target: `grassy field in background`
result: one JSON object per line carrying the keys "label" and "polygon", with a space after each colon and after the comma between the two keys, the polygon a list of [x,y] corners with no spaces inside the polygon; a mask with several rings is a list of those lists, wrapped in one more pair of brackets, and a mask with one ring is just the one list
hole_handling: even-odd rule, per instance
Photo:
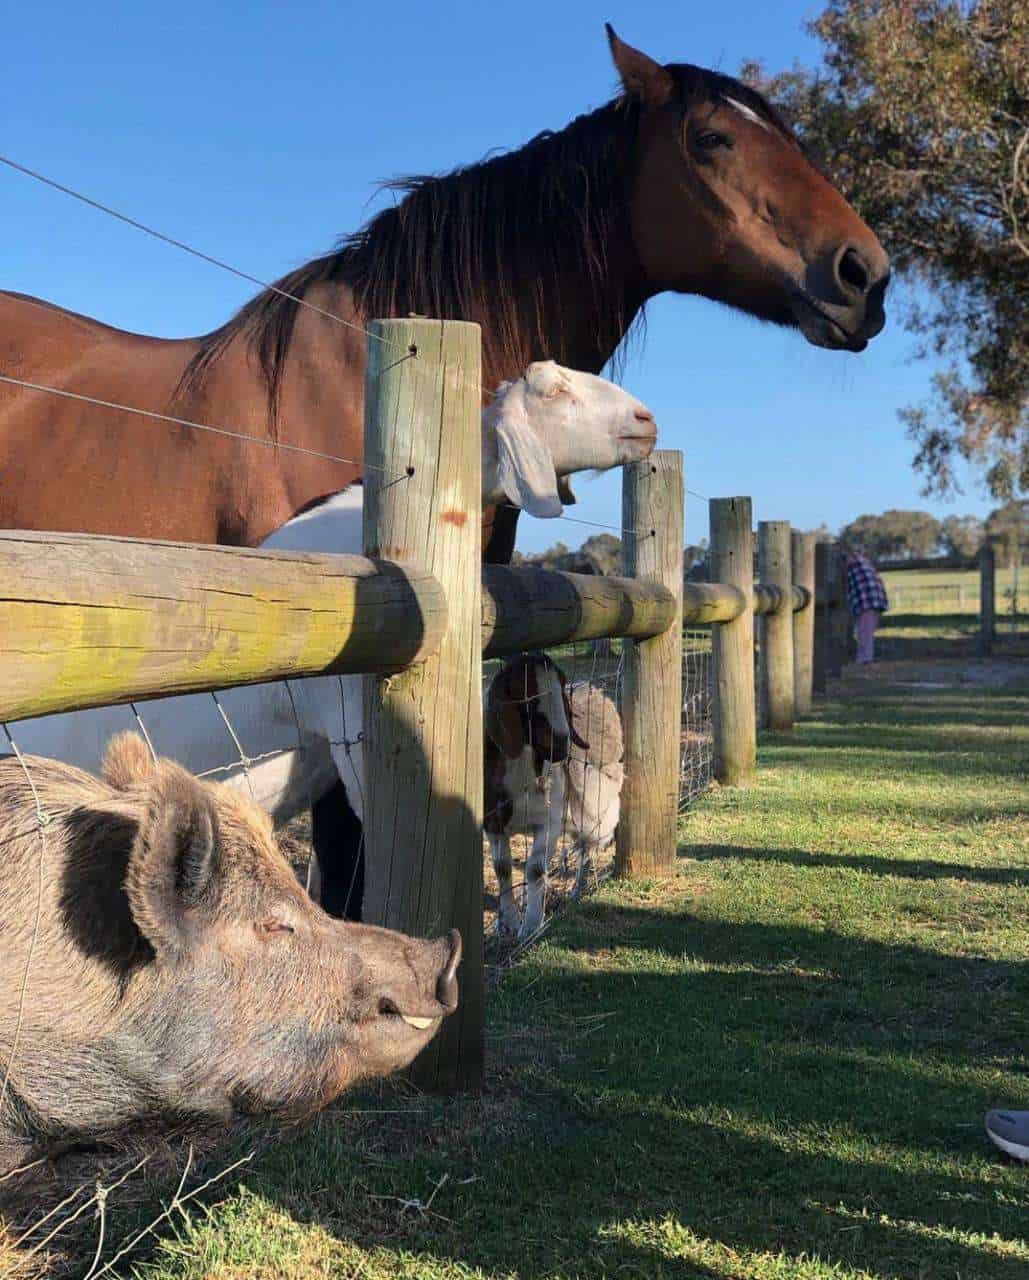
{"label": "grassy field in background", "polygon": [[[980,575],[977,569],[935,569],[931,570],[899,570],[883,571],[882,577],[895,608],[903,612],[979,614]],[[995,573],[996,608],[999,615],[1010,614],[1013,602],[1014,572],[1012,568],[998,566]],[[1029,607],[1029,567],[1022,567],[1019,577],[1019,608],[1024,613]]]}
{"label": "grassy field in background", "polygon": [[[1029,1271],[1029,1171],[996,1155],[982,1135],[982,1113],[993,1104],[1029,1106],[1029,849],[1026,842],[1029,682],[1016,666],[936,663],[856,675],[792,735],[765,739],[753,790],[713,792],[685,821],[678,876],[670,883],[610,884],[562,919],[502,984],[490,1003],[488,1084],[481,1097],[439,1100],[388,1087],[349,1100],[290,1142],[270,1146],[219,1190],[213,1203],[162,1225],[150,1254],[115,1273],[153,1280],[393,1280],[584,1280],[588,1277],[635,1278],[1024,1280]],[[108,1210],[109,1250],[129,1225],[112,1200]],[[95,1223],[84,1234],[82,1275],[96,1243]],[[208,1173],[232,1158],[223,1150],[208,1157]],[[151,1203],[132,1211],[141,1222],[155,1211]]]}

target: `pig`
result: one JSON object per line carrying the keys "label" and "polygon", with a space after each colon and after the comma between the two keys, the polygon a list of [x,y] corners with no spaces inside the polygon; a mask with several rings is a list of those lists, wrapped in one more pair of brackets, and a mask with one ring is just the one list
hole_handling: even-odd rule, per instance
{"label": "pig", "polygon": [[304,892],[276,844],[268,815],[235,788],[199,780],[169,760],[153,760],[142,739],[131,731],[111,739],[99,778],[47,758],[0,756],[0,1171],[63,1145],[190,1121],[218,1124],[242,1115],[308,1116],[356,1083],[403,1069],[427,1045],[458,1001],[459,933],[429,941],[328,917]]}

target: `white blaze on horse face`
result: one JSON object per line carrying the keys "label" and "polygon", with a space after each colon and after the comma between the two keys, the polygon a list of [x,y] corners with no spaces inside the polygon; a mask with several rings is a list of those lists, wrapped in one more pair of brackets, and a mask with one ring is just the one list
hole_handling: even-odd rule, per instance
{"label": "white blaze on horse face", "polygon": [[751,109],[738,101],[727,97],[722,100],[751,122],[757,125],[768,132],[772,131],[768,122],[764,120]]}

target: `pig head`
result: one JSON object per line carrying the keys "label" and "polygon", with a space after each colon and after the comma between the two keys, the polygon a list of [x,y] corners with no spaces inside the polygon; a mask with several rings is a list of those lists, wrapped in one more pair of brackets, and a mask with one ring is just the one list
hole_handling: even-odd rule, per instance
{"label": "pig head", "polygon": [[0,757],[0,1068],[9,1077],[0,1112],[0,1153],[45,1139],[97,1137],[129,1127],[252,1114],[305,1115],[323,1106],[358,1081],[408,1066],[458,1004],[459,934],[428,941],[330,918],[306,896],[278,848],[267,816],[233,789],[199,781],[170,761],[153,762],[141,738],[127,733],[111,741],[101,780],[48,759],[27,758],[27,767],[46,820],[40,831],[31,787],[18,761]]}

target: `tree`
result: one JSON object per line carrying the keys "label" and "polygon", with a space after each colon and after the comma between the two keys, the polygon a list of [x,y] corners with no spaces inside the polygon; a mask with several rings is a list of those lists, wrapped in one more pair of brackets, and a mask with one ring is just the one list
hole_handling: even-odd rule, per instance
{"label": "tree", "polygon": [[874,559],[922,558],[934,553],[940,541],[941,531],[939,522],[928,512],[891,509],[879,515],[865,514],[841,529],[840,538],[845,544],[855,546]]}
{"label": "tree", "polygon": [[697,544],[688,544],[684,547],[683,556],[683,573],[688,575],[695,566],[704,564],[708,556],[708,541],[705,537]]}
{"label": "tree", "polygon": [[621,574],[621,540],[611,534],[604,533],[589,537],[578,550],[572,550],[560,541],[541,553],[527,555],[516,552],[511,562],[516,565],[537,566],[553,570],[606,576]]}
{"label": "tree", "polygon": [[934,377],[931,402],[899,412],[917,446],[915,465],[926,480],[926,493],[956,490],[954,464],[961,457],[981,469],[995,498],[1029,490],[1029,154],[1029,4],[1024,0],[834,0],[808,27],[824,44],[825,71],[800,69],[766,79],[757,64],[747,64],[743,73],[783,106],[806,143],[881,238],[899,273],[928,287],[929,306],[909,311],[905,321],[922,339],[918,354],[945,354],[950,363]]}
{"label": "tree", "polygon": [[946,553],[961,560],[972,560],[977,554],[983,541],[984,533],[983,521],[972,515],[962,516],[952,515],[945,518],[940,525],[942,543]]}
{"label": "tree", "polygon": [[1029,550],[1029,500],[1013,500],[995,509],[986,520],[986,534],[994,543],[999,557],[1009,565],[1022,564]]}
{"label": "tree", "polygon": [[589,537],[582,545],[579,551],[579,556],[592,566],[592,573],[608,576],[621,574],[621,540],[608,532]]}

